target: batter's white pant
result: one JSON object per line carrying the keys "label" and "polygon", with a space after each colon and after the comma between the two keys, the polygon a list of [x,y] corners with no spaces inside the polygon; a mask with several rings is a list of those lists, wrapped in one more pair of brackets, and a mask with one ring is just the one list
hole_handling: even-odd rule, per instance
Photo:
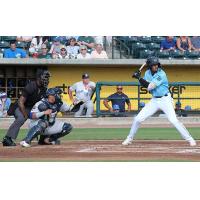
{"label": "batter's white pant", "polygon": [[[52,125],[54,126],[50,126],[46,128],[43,134],[44,135],[49,135],[56,134],[62,132],[62,127],[63,129],[64,122],[56,119],[54,124]],[[36,125],[37,125],[38,121],[39,120],[31,120],[30,125],[29,123],[29,128],[31,128]]]}
{"label": "batter's white pant", "polygon": [[159,110],[162,110],[166,115],[168,119],[175,127],[181,135],[184,140],[189,141],[193,139],[183,124],[177,119],[175,111],[173,105],[173,100],[170,94],[167,95],[169,96],[164,96],[161,98],[152,98],[149,103],[145,105],[145,106],[138,114],[135,118],[134,120],[129,134],[128,137],[129,138],[133,139],[141,123],[149,117],[151,116]]}
{"label": "batter's white pant", "polygon": [[85,107],[87,109],[86,116],[87,117],[92,117],[92,114],[94,110],[94,105],[92,101],[93,100],[88,100],[90,101],[87,101],[83,104],[81,105],[79,110],[75,113],[75,117],[79,117],[83,115],[83,111]]}

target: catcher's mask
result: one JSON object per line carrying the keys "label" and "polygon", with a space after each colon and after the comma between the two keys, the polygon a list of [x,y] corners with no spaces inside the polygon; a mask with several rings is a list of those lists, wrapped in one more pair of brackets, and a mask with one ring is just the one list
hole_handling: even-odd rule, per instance
{"label": "catcher's mask", "polygon": [[49,79],[51,76],[50,72],[47,70],[43,70],[45,71],[40,71],[37,75],[38,80],[39,78],[40,83],[43,87],[47,88],[49,83]]}

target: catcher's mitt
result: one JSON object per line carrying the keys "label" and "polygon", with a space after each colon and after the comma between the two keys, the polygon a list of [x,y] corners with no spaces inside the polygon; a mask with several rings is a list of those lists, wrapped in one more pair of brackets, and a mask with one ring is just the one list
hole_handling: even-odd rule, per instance
{"label": "catcher's mitt", "polygon": [[70,107],[70,112],[77,112],[80,108],[80,106],[85,102],[81,101],[79,101],[75,104],[71,104]]}

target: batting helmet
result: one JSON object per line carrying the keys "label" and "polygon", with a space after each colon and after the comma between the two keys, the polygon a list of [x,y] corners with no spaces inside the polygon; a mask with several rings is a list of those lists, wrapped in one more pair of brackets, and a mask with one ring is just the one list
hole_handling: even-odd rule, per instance
{"label": "batting helmet", "polygon": [[158,67],[161,67],[158,57],[154,56],[151,56],[147,58],[146,63],[149,68],[150,68],[155,65],[158,65]]}

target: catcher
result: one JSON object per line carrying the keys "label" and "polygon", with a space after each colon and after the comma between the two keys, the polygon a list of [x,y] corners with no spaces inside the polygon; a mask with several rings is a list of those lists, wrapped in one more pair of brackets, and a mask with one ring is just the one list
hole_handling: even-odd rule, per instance
{"label": "catcher", "polygon": [[57,113],[60,112],[67,112],[69,111],[76,112],[76,110],[80,108],[81,102],[78,103],[80,104],[68,106],[66,103],[62,102],[61,98],[62,90],[58,88],[51,88],[47,90],[45,98],[35,104],[35,105],[32,109],[29,115],[30,121],[30,129],[23,141],[19,142],[22,147],[30,147],[31,145],[31,141],[39,135],[40,135],[44,136],[43,145],[51,145],[60,144],[59,138],[63,137],[71,132],[72,128],[72,124],[66,123],[56,119]]}

